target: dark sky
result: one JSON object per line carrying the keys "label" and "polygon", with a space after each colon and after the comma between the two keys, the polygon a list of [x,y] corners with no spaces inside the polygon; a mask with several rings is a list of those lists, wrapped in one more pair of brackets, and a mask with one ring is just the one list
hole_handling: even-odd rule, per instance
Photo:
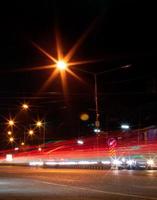
{"label": "dark sky", "polygon": [[[91,127],[94,120],[93,77],[74,71],[86,81],[86,85],[68,75],[68,93],[67,98],[64,97],[59,77],[53,81],[45,91],[39,95],[37,94],[43,84],[48,78],[53,71],[49,70],[26,72],[13,72],[14,70],[50,64],[51,62],[48,58],[39,52],[32,44],[33,41],[56,57],[55,30],[57,29],[60,33],[63,46],[63,50],[65,54],[86,31],[95,20],[95,22],[90,32],[73,57],[73,60],[103,59],[101,62],[77,66],[77,68],[95,72],[99,72],[126,65],[131,64],[130,68],[104,74],[99,76],[98,81],[99,106],[100,112],[102,129],[117,129],[123,121],[130,123],[133,128],[142,127],[156,124],[157,90],[156,65],[157,36],[156,25],[156,6],[150,1],[123,1],[101,0],[63,1],[59,0],[27,1],[5,1],[5,3],[0,5],[0,76],[0,101],[1,129],[4,130],[5,117],[16,115],[19,111],[18,105],[24,101],[28,101],[32,107],[29,116],[33,119],[38,116],[46,118],[48,130],[48,137],[62,138],[68,135],[69,137],[91,132]],[[90,116],[90,120],[84,123],[79,120],[79,114],[86,111]],[[21,116],[17,119],[21,123],[26,123],[26,118]],[[68,103],[64,100],[68,98]]]}

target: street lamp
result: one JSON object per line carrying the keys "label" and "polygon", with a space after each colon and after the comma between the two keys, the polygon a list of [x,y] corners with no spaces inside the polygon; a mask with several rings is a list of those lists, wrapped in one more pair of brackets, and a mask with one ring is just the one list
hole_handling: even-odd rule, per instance
{"label": "street lamp", "polygon": [[43,125],[42,121],[37,121],[36,124],[37,127],[39,128],[43,126]]}
{"label": "street lamp", "polygon": [[34,133],[34,132],[31,128],[28,133],[31,137]]}
{"label": "street lamp", "polygon": [[10,137],[9,140],[9,142],[12,142],[10,143],[14,142],[14,138],[12,137]]}
{"label": "street lamp", "polygon": [[[113,69],[107,70],[100,72],[96,73],[80,69],[73,68],[74,70],[78,70],[78,71],[92,75],[94,79],[94,92],[95,108],[95,130],[100,130],[100,122],[99,118],[100,116],[99,112],[98,99],[98,93],[97,78],[98,76],[103,74],[106,73],[121,70],[119,69],[123,69],[131,67],[131,65],[124,65],[126,66],[118,67]],[[97,133],[99,132],[101,131],[97,131]]]}
{"label": "street lamp", "polygon": [[23,142],[21,142],[21,146],[24,146],[26,144]]}
{"label": "street lamp", "polygon": [[9,134],[7,135],[12,135],[12,132],[10,131],[6,132]]}
{"label": "street lamp", "polygon": [[67,70],[65,69],[69,66],[68,65],[64,60],[59,60],[56,64],[56,66],[60,71],[65,70]]}
{"label": "street lamp", "polygon": [[130,129],[130,126],[127,124],[122,124],[121,127],[121,129],[126,130]]}
{"label": "street lamp", "polygon": [[13,125],[14,127],[15,123],[13,120],[9,120],[8,123],[8,125],[12,127]]}
{"label": "street lamp", "polygon": [[28,110],[29,109],[29,105],[25,103],[23,104],[22,105],[22,109],[24,110]]}

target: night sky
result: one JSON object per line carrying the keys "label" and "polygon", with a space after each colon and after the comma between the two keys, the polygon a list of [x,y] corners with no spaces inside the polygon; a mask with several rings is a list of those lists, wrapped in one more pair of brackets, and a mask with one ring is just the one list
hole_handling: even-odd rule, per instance
{"label": "night sky", "polygon": [[[0,84],[0,105],[1,145],[4,146],[6,138],[4,136],[7,129],[5,125],[6,119],[10,116],[16,116],[17,124],[16,130],[18,138],[22,137],[22,129],[20,124],[26,126],[27,123],[33,123],[33,120],[40,118],[46,120],[47,140],[75,137],[82,135],[92,134],[94,119],[95,121],[94,86],[94,81],[92,76],[77,71],[77,68],[97,73],[103,71],[127,65],[131,65],[131,67],[99,75],[98,82],[98,94],[101,125],[102,130],[112,130],[119,129],[121,123],[127,122],[134,128],[156,125],[157,121],[157,87],[156,60],[157,40],[156,21],[157,17],[156,6],[150,1],[122,1],[102,0],[64,1],[59,0],[27,1],[5,1],[5,4],[0,3]],[[64,95],[61,83],[60,76],[53,80],[46,89],[39,94],[40,89],[44,83],[52,73],[52,69],[37,71],[19,71],[23,69],[51,64],[53,62],[32,45],[33,41],[55,57],[57,57],[55,35],[57,29],[60,34],[64,54],[66,54],[79,38],[89,30],[89,27],[92,27],[85,39],[72,57],[72,61],[85,60],[100,60],[93,63],[74,66],[73,71],[84,80],[84,84],[69,74],[67,76],[68,94]],[[26,100],[31,106],[30,111],[26,114],[20,112],[19,105]],[[80,114],[86,112],[90,117],[88,121],[84,122],[80,121]]]}

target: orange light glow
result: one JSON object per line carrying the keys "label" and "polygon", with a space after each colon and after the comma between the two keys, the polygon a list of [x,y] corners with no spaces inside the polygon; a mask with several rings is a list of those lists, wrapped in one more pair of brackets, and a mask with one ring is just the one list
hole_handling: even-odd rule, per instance
{"label": "orange light glow", "polygon": [[33,130],[29,130],[29,132],[28,132],[31,137],[34,133],[34,131]]}
{"label": "orange light glow", "polygon": [[12,135],[12,132],[10,131],[8,131],[8,135]]}
{"label": "orange light glow", "polygon": [[24,146],[26,144],[23,142],[21,142],[21,145]]}
{"label": "orange light glow", "polygon": [[8,123],[9,126],[14,126],[15,124],[16,123],[12,120],[9,120]]}
{"label": "orange light glow", "polygon": [[37,121],[36,124],[37,127],[41,127],[43,125],[41,121]]}
{"label": "orange light glow", "polygon": [[[38,70],[54,68],[58,69],[59,70],[54,70],[54,73],[48,78],[39,91],[39,93],[43,92],[49,85],[52,80],[54,80],[55,75],[57,75],[59,71],[60,72],[62,81],[62,84],[66,84],[64,83],[67,81],[62,79],[66,79],[65,74],[63,74],[65,71],[69,73],[75,78],[82,81],[73,71],[68,68],[71,66],[79,65],[97,62],[98,60],[91,61],[93,60],[85,61],[73,61],[71,62],[73,56],[82,44],[94,27],[97,22],[98,19],[96,18],[90,25],[87,29],[76,42],[69,51],[65,54],[63,54],[63,47],[62,47],[60,34],[57,28],[57,26],[55,31],[56,33],[56,42],[57,58],[54,58],[52,55],[42,48],[37,44],[33,42],[32,43],[38,50],[48,58],[49,58],[52,63],[52,66],[44,66],[35,68],[27,68],[27,70]],[[66,92],[66,90],[67,86],[63,85],[63,90]]]}
{"label": "orange light glow", "polygon": [[80,115],[80,119],[83,121],[87,121],[89,119],[89,115],[86,113],[84,113]]}
{"label": "orange light glow", "polygon": [[59,60],[56,65],[58,69],[62,71],[63,70],[67,70],[65,69],[69,66],[68,65],[64,60]]}
{"label": "orange light glow", "polygon": [[22,106],[23,111],[24,110],[28,110],[29,108],[28,104],[24,103]]}
{"label": "orange light glow", "polygon": [[14,138],[12,137],[10,137],[9,140],[10,142],[14,142]]}

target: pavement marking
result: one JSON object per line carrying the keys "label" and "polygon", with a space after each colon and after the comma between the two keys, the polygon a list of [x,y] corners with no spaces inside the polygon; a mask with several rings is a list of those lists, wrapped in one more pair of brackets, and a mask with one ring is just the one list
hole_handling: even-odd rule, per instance
{"label": "pavement marking", "polygon": [[112,192],[100,190],[92,188],[80,187],[67,185],[65,184],[61,184],[55,183],[44,181],[39,180],[35,180],[33,181],[39,182],[45,184],[57,186],[66,187],[69,189],[71,188],[72,189],[76,189],[88,191],[93,192],[101,193],[109,195],[116,195],[114,196],[118,195],[116,196],[130,197],[143,199],[152,200],[157,200],[157,197],[151,197],[139,195],[131,194],[116,192]]}

